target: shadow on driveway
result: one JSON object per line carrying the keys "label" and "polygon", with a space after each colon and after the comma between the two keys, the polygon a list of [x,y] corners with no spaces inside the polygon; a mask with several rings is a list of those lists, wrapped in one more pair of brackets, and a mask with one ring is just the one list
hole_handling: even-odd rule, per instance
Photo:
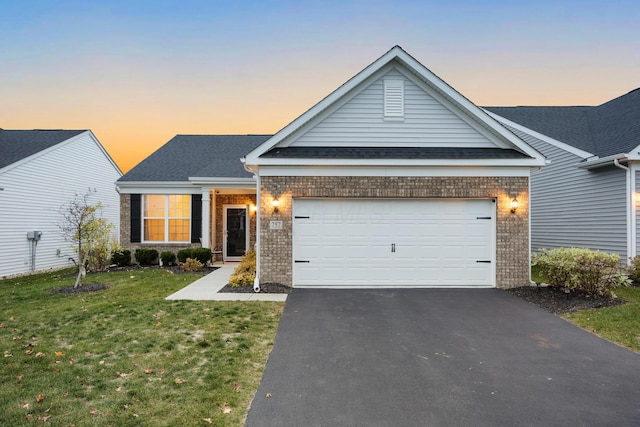
{"label": "shadow on driveway", "polygon": [[594,336],[549,313],[497,289],[313,290],[295,288],[290,295],[280,322],[275,344],[245,426],[517,426],[640,425],[640,355]]}

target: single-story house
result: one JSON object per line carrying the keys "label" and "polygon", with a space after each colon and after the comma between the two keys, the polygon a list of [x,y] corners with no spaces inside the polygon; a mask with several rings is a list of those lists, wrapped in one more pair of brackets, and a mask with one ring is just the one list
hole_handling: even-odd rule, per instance
{"label": "single-story house", "polygon": [[119,235],[119,198],[113,183],[123,174],[99,141],[90,130],[0,130],[0,277],[12,276],[31,272],[72,266],[77,257],[70,242],[66,241],[59,228],[62,221],[61,208],[73,200],[77,194],[82,195],[93,192],[90,203],[103,202],[102,216],[114,224],[114,239]]}
{"label": "single-story house", "polygon": [[640,154],[640,88],[597,106],[545,107],[484,107],[489,114],[547,158],[551,163],[539,171],[534,171],[531,176],[531,207],[532,251],[571,246],[618,253],[623,263],[639,254],[639,228]]}
{"label": "single-story house", "polygon": [[482,109],[472,103],[397,45],[274,135],[178,135],[118,180],[117,186],[121,199],[121,244],[127,248],[148,247],[164,250],[200,245],[215,249],[226,260],[238,260],[246,248],[257,247],[258,283],[275,282],[298,287],[513,287],[529,284],[530,227],[529,214],[530,173],[546,164],[544,156]]}

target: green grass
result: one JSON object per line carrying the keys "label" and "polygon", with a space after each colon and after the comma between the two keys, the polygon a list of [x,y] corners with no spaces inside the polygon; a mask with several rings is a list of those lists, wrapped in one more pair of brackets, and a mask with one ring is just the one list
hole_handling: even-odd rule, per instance
{"label": "green grass", "polygon": [[51,289],[72,285],[75,277],[66,277],[60,272],[0,281],[0,372],[0,426],[15,426],[43,424],[54,426],[197,426],[241,426],[253,395],[257,389],[268,354],[272,348],[278,321],[284,305],[280,303],[258,302],[164,301],[165,297],[200,277],[192,275],[175,275],[159,269],[89,275],[84,281],[108,284],[111,289],[81,294],[50,294]]}
{"label": "green grass", "polygon": [[566,314],[563,317],[578,326],[611,341],[640,353],[640,288],[636,287],[630,288],[619,288],[615,290],[617,296],[628,301],[626,304],[610,307],[591,310],[587,310]]}

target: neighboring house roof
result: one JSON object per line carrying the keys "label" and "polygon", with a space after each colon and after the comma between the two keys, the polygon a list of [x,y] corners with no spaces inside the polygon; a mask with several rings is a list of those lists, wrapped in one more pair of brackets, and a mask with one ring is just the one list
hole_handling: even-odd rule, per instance
{"label": "neighboring house roof", "polygon": [[640,145],[640,88],[598,106],[541,107],[483,107],[483,108],[504,118],[550,137],[601,157],[630,152]]}
{"label": "neighboring house roof", "polygon": [[0,169],[5,167],[58,144],[86,131],[87,130],[8,130],[0,129]]}
{"label": "neighboring house roof", "polygon": [[214,177],[237,178],[253,177],[253,175],[246,171],[240,161],[242,157],[268,139],[272,135],[177,135],[120,178],[117,182],[135,182],[188,181],[190,177]]}

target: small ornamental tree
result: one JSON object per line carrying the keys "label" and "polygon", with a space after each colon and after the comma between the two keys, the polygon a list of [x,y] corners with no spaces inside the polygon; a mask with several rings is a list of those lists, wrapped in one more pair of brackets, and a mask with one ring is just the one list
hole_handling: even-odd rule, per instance
{"label": "small ornamental tree", "polygon": [[[90,190],[83,195],[76,194],[75,198],[61,207],[60,212],[62,218],[62,222],[58,226],[65,239],[74,244],[74,250],[78,255],[78,273],[74,287],[78,287],[82,285],[82,279],[86,273],[86,264],[90,256],[103,246],[105,242],[109,241],[113,227],[111,223],[106,219],[101,217],[101,212],[102,204],[98,202],[92,205],[89,200],[92,194]],[[106,254],[111,253],[107,249]]]}

